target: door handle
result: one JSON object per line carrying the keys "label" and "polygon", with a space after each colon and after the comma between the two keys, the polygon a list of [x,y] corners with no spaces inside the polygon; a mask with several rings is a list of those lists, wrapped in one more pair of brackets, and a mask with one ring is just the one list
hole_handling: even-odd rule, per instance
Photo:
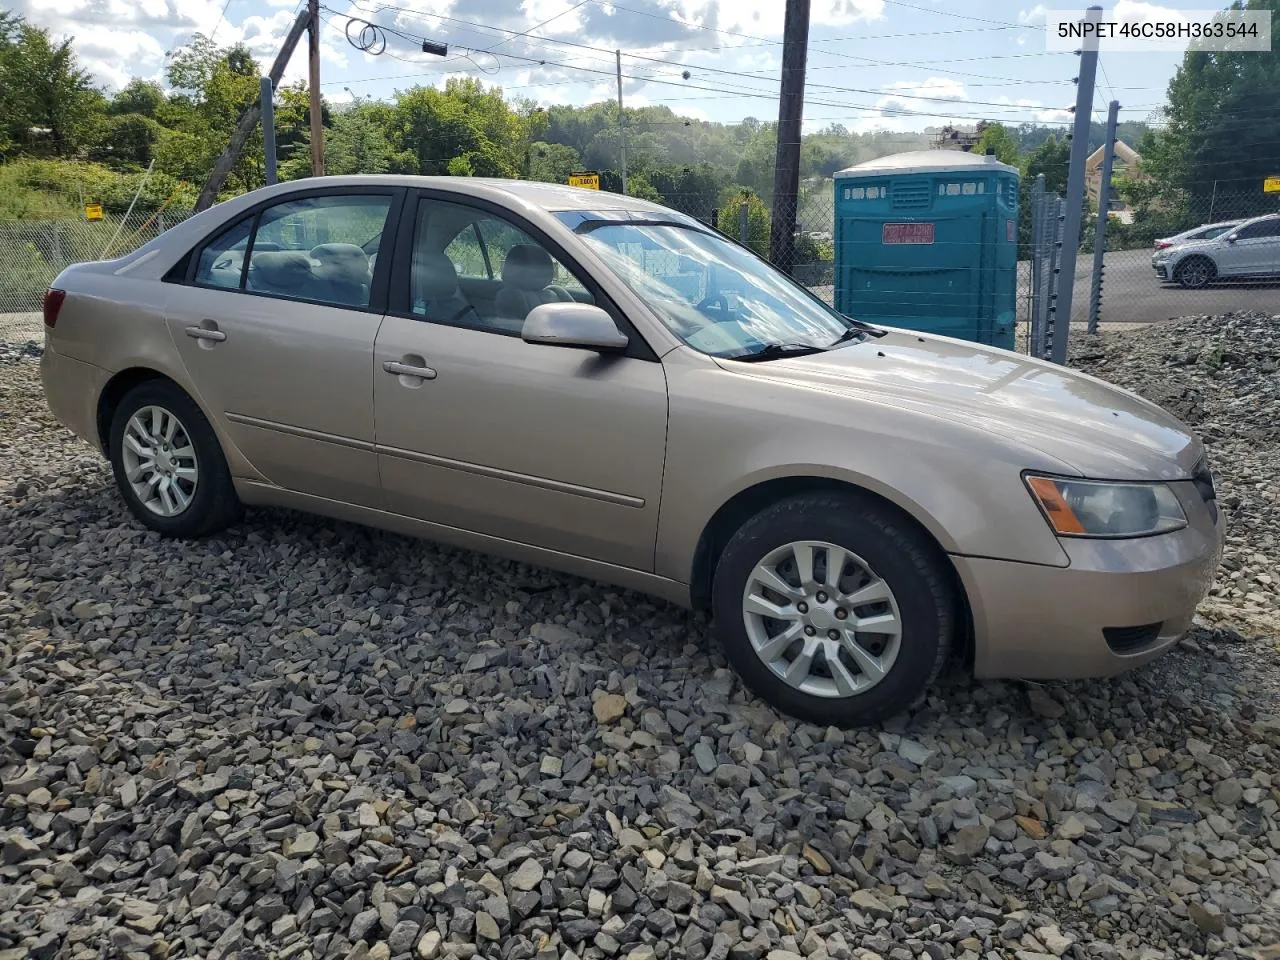
{"label": "door handle", "polygon": [[435,379],[437,375],[436,369],[424,366],[417,366],[397,361],[385,361],[383,365],[384,371],[393,375],[415,377],[423,379]]}
{"label": "door handle", "polygon": [[188,336],[198,340],[206,340],[220,342],[227,340],[227,335],[223,332],[215,328],[211,328],[198,326],[188,326],[184,329]]}

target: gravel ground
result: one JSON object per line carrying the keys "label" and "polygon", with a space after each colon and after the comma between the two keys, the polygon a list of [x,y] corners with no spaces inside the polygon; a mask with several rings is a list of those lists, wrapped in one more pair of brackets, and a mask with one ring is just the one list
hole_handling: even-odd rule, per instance
{"label": "gravel ground", "polygon": [[847,733],[791,722],[749,697],[709,648],[703,619],[646,598],[556,574],[320,519],[259,510],[227,535],[196,543],[165,542],[130,523],[100,459],[47,415],[32,350],[0,346],[0,960],[59,957],[500,958],[504,960],[772,960],[1235,957],[1280,958],[1280,653],[1277,649],[1277,503],[1280,316],[1198,319],[1079,343],[1080,365],[1170,404],[1210,438],[1232,529],[1223,577],[1191,638],[1158,663],[1113,681],[1034,685],[945,678],[918,709],[881,728]]}

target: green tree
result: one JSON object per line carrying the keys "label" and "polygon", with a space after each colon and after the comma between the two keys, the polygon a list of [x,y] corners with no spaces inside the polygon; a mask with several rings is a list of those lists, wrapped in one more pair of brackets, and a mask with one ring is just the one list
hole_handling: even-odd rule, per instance
{"label": "green tree", "polygon": [[118,91],[111,99],[106,111],[113,115],[138,115],[151,118],[155,118],[166,101],[164,91],[158,83],[135,78]]}
{"label": "green tree", "polygon": [[745,204],[747,211],[747,231],[746,246],[761,256],[768,257],[771,221],[768,210],[761,198],[748,190],[742,189],[726,198],[720,207],[717,218],[717,229],[742,243],[741,212]]}
{"label": "green tree", "polygon": [[[1269,206],[1261,185],[1265,177],[1276,173],[1280,157],[1280,57],[1273,53],[1229,51],[1188,51],[1168,86],[1165,129],[1142,140],[1143,174],[1165,185],[1169,204],[1174,202],[1173,193],[1184,190],[1192,211],[1207,216],[1211,196],[1225,192],[1252,197],[1258,213]],[[1249,0],[1248,4],[1234,3],[1231,9],[1270,11],[1273,23],[1280,21],[1280,0]]]}
{"label": "green tree", "polygon": [[34,152],[46,152],[61,156],[73,155],[89,134],[96,114],[100,115],[104,105],[103,94],[92,84],[88,72],[79,66],[70,38],[55,42],[46,31],[7,14],[0,24],[0,89],[4,89],[4,112],[0,117],[0,123],[6,127],[4,139]]}
{"label": "green tree", "polygon": [[1006,127],[998,123],[991,123],[984,128],[973,150],[974,154],[985,155],[991,150],[999,161],[1017,167],[1020,163],[1018,140]]}
{"label": "green tree", "polygon": [[537,181],[556,183],[567,183],[570,174],[581,168],[582,161],[577,151],[573,147],[563,144],[537,141],[530,144],[528,170],[528,178]]}

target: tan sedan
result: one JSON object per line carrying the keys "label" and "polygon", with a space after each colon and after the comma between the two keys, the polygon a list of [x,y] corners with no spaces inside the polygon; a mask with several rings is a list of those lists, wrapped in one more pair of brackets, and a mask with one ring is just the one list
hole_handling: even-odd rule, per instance
{"label": "tan sedan", "polygon": [[787,713],[826,725],[876,722],[911,704],[953,654],[981,677],[1063,678],[1110,675],[1155,657],[1186,631],[1220,559],[1221,526],[1203,446],[1183,425],[1153,404],[1088,376],[994,348],[861,323],[840,315],[757,257],[691,218],[643,200],[553,185],[476,179],[370,176],[288,182],[243,195],[192,218],[122,259],[68,267],[45,298],[44,388],[55,416],[109,457],[123,498],[139,521],[165,536],[202,536],[237,520],[243,503],[292,507],[542,564],[710,610],[726,655],[753,691]]}

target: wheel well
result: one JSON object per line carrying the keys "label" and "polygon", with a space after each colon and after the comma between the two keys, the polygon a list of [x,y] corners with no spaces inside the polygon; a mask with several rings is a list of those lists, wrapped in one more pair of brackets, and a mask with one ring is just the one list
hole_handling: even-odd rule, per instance
{"label": "wheel well", "polygon": [[169,380],[163,374],[148,368],[135,367],[120,371],[105,386],[99,398],[97,409],[97,429],[102,451],[109,453],[110,429],[115,410],[123,399],[134,387],[151,380]]}
{"label": "wheel well", "polygon": [[1175,272],[1181,269],[1187,264],[1196,261],[1204,261],[1209,265],[1212,271],[1216,274],[1216,263],[1209,254],[1201,253],[1194,253],[1185,257],[1179,262],[1175,268]]}
{"label": "wheel well", "polygon": [[895,515],[903,524],[917,531],[934,550],[953,586],[955,594],[963,609],[960,635],[955,638],[955,650],[966,666],[971,665],[973,653],[973,623],[971,610],[963,584],[947,552],[928,529],[904,509],[881,495],[852,483],[829,478],[800,476],[774,479],[756,485],[740,492],[720,507],[703,530],[696,548],[690,586],[691,601],[695,609],[709,612],[711,605],[711,589],[714,572],[725,547],[735,532],[751,517],[765,508],[785,498],[806,493],[842,493],[851,494]]}

